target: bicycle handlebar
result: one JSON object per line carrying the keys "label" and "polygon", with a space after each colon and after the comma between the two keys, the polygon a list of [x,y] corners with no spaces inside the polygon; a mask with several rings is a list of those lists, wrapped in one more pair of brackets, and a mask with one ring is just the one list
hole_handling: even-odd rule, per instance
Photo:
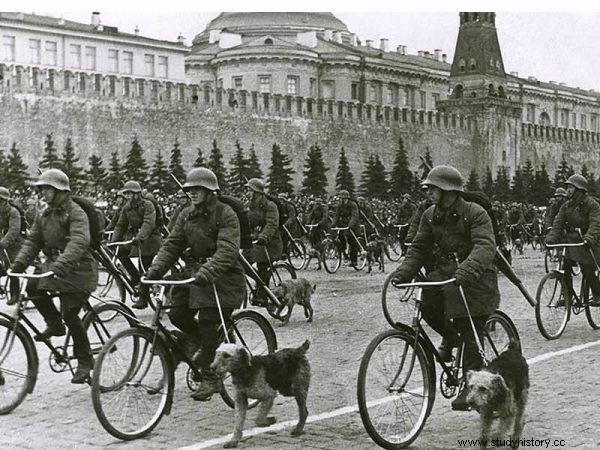
{"label": "bicycle handlebar", "polygon": [[569,243],[549,244],[545,244],[547,248],[552,248],[575,247],[580,247],[585,245],[584,242],[579,242],[581,243]]}
{"label": "bicycle handlebar", "polygon": [[320,224],[309,224],[305,225],[307,228],[311,229],[318,226]]}
{"label": "bicycle handlebar", "polygon": [[407,223],[404,223],[406,224],[394,224],[393,227],[400,229],[405,228],[403,227],[407,227],[411,224]]}
{"label": "bicycle handlebar", "polygon": [[119,246],[124,245],[128,245],[133,243],[133,239],[129,239],[131,240],[122,241],[118,241],[110,242],[106,243],[106,246],[109,247]]}
{"label": "bicycle handlebar", "polygon": [[43,278],[50,277],[55,275],[53,271],[50,271],[42,273],[37,274],[19,273],[13,272],[9,269],[6,274],[10,277],[22,278],[31,279],[38,279]]}
{"label": "bicycle handlebar", "polygon": [[159,280],[152,280],[145,278],[147,277],[142,276],[140,280],[141,283],[144,284],[152,285],[156,284],[163,285],[184,285],[189,284],[195,281],[195,278],[190,278],[179,280],[167,280],[163,279]]}
{"label": "bicycle handlebar", "polygon": [[344,231],[349,230],[349,227],[331,227],[331,230],[336,231]]}
{"label": "bicycle handlebar", "polygon": [[418,287],[422,287],[441,286],[449,284],[456,282],[456,278],[454,277],[449,279],[440,281],[428,281],[418,282],[406,283],[396,284],[393,286],[399,288]]}

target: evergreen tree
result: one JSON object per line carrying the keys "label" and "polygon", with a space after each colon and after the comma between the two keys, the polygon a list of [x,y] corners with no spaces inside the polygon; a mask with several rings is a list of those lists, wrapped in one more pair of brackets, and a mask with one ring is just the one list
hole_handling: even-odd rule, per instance
{"label": "evergreen tree", "polygon": [[291,166],[291,160],[286,154],[282,152],[280,147],[275,142],[272,147],[271,164],[270,171],[267,178],[268,188],[269,193],[273,194],[282,193],[291,193],[295,190],[292,184],[292,176],[294,172]]}
{"label": "evergreen tree", "polygon": [[[182,163],[182,153],[179,147],[178,139],[176,137],[173,147],[171,151],[170,160],[169,164],[168,171],[172,174],[179,180],[184,180],[186,177],[186,173]],[[167,173],[168,181],[164,183],[164,188],[167,193],[175,193],[179,189],[176,183],[171,182],[171,178]]]}
{"label": "evergreen tree", "polygon": [[496,198],[496,194],[494,190],[494,183],[493,176],[491,170],[489,166],[486,167],[485,177],[483,181],[482,191],[491,199],[492,199]]}
{"label": "evergreen tree", "polygon": [[227,181],[227,171],[224,165],[223,160],[223,156],[219,148],[215,139],[212,144],[213,146],[210,153],[207,167],[212,170],[215,174],[218,180],[219,185],[221,192],[227,192],[228,188]]}
{"label": "evergreen tree", "polygon": [[327,178],[326,173],[329,169],[325,166],[321,148],[316,144],[311,146],[307,154],[307,158],[304,166],[302,186],[301,192],[308,195],[314,195],[320,197],[326,195],[327,183]]}
{"label": "evergreen tree", "polygon": [[350,170],[349,164],[346,156],[344,148],[342,146],[340,153],[338,165],[338,170],[336,176],[336,191],[344,189],[348,191],[352,197],[354,196],[355,186],[354,176]]}
{"label": "evergreen tree", "polygon": [[371,185],[373,190],[372,194],[374,198],[378,198],[384,200],[388,198],[389,190],[389,185],[386,172],[385,167],[378,155],[375,155],[373,164],[372,173]]}
{"label": "evergreen tree", "polygon": [[252,144],[250,149],[250,153],[247,162],[248,171],[247,175],[249,179],[252,178],[258,178],[263,179],[263,173],[260,166],[257,156],[255,152],[254,145]]}
{"label": "evergreen tree", "polygon": [[479,182],[479,177],[477,171],[473,168],[470,173],[469,178],[466,185],[466,190],[471,191],[480,191],[481,189]]}
{"label": "evergreen tree", "polygon": [[85,171],[86,179],[89,185],[93,187],[94,193],[97,194],[100,189],[107,188],[106,184],[107,180],[107,173],[105,169],[102,164],[102,160],[98,155],[92,154],[88,160],[89,168]]}
{"label": "evergreen tree", "polygon": [[244,187],[250,177],[248,175],[248,162],[244,154],[244,150],[238,141],[235,142],[236,150],[229,163],[228,180],[229,191],[234,195],[239,195],[244,192]]}
{"label": "evergreen tree", "polygon": [[566,161],[564,153],[561,158],[561,161],[555,173],[554,180],[554,188],[562,187],[567,179],[568,179],[569,167]]}
{"label": "evergreen tree", "polygon": [[522,173],[522,169],[517,165],[512,181],[511,188],[511,199],[518,202],[522,202],[528,200],[524,196],[525,191],[527,188],[524,181]]}
{"label": "evergreen tree", "polygon": [[[4,149],[0,148],[0,180],[7,180],[8,173],[7,160],[8,162],[7,157],[5,154]],[[13,143],[13,146],[16,146],[16,143]],[[5,187],[9,187],[8,185]]]}
{"label": "evergreen tree", "polygon": [[427,176],[431,168],[433,168],[433,162],[429,147],[426,147],[426,152],[423,158],[423,160],[419,168],[422,172],[421,175],[421,179],[424,180]]}
{"label": "evergreen tree", "polygon": [[588,180],[588,190],[589,194],[596,196],[599,194],[598,189],[597,181],[593,172],[592,171],[589,175]]}
{"label": "evergreen tree", "polygon": [[496,178],[494,184],[494,191],[498,200],[504,202],[509,201],[511,196],[510,187],[510,182],[507,171],[505,166],[499,166],[497,170]]}
{"label": "evergreen tree", "polygon": [[123,167],[124,171],[125,181],[131,180],[138,181],[143,186],[145,183],[148,171],[148,167],[143,155],[144,151],[138,141],[137,137],[135,135],[131,147],[128,153]]}
{"label": "evergreen tree", "polygon": [[521,174],[523,186],[524,190],[520,192],[520,199],[529,202],[533,202],[534,193],[533,191],[535,183],[535,171],[530,160],[531,159],[527,159],[525,165],[521,170]]}
{"label": "evergreen tree", "polygon": [[71,138],[67,138],[60,166],[64,173],[69,177],[71,189],[76,191],[83,177],[82,176],[84,171],[82,167],[78,166],[79,158],[75,155],[75,151],[72,144]]}
{"label": "evergreen tree", "polygon": [[362,196],[371,197],[373,196],[373,190],[372,177],[374,170],[374,156],[375,155],[371,154],[365,163],[361,175],[359,187],[359,191]]}
{"label": "evergreen tree", "polygon": [[17,190],[24,192],[29,184],[30,178],[28,174],[28,167],[24,162],[15,143],[13,143],[6,161],[6,179],[7,187]]}
{"label": "evergreen tree", "polygon": [[57,150],[54,146],[54,142],[52,139],[52,133],[46,135],[45,146],[43,153],[42,159],[39,164],[39,168],[60,168],[60,163]]}
{"label": "evergreen tree", "polygon": [[150,177],[148,181],[148,186],[151,191],[157,190],[162,193],[165,192],[168,187],[171,183],[169,182],[171,179],[161,151],[159,150],[156,155],[152,165],[152,168],[150,172]]}
{"label": "evergreen tree", "polygon": [[111,154],[109,165],[109,171],[107,176],[106,185],[107,189],[112,190],[116,190],[121,189],[123,185],[126,180],[124,180],[124,170],[121,165],[119,157],[118,151],[114,150]]}
{"label": "evergreen tree", "polygon": [[549,200],[553,194],[553,190],[549,175],[546,170],[545,164],[542,164],[540,170],[536,171],[535,178],[535,182],[532,191],[532,201],[535,205],[539,206],[548,205]]}
{"label": "evergreen tree", "polygon": [[198,147],[197,150],[197,156],[195,161],[193,165],[193,167],[206,167],[206,162],[203,155],[202,151],[200,147]]}
{"label": "evergreen tree", "polygon": [[413,175],[408,166],[408,158],[402,138],[400,138],[398,147],[396,151],[392,170],[390,174],[390,192],[392,198],[400,199],[403,194],[413,192],[413,188],[414,182]]}

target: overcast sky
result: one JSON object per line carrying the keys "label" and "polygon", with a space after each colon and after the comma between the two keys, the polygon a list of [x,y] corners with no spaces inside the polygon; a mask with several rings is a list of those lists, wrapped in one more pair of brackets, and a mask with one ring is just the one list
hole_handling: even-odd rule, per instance
{"label": "overcast sky", "polygon": [[[452,60],[459,23],[458,10],[483,10],[482,3],[497,12],[497,29],[507,72],[516,71],[521,77],[534,76],[543,81],[566,82],[569,86],[600,90],[600,2],[594,2],[591,8],[578,0],[572,0],[566,5],[548,1],[538,4],[506,0],[502,2],[474,2],[468,1],[443,3],[428,1],[410,2],[422,12],[409,11],[403,3],[400,8],[376,1],[340,2],[305,0],[300,4],[293,2],[294,7],[286,8],[286,3],[281,1],[213,2],[225,11],[246,10],[295,10],[300,6],[307,11],[330,10],[345,23],[350,31],[358,34],[360,40],[373,39],[377,44],[380,38],[389,38],[389,49],[395,49],[398,44],[406,45],[408,53],[415,54],[419,50],[433,50],[439,48]],[[123,3],[116,0],[104,0],[100,10],[102,24],[118,26],[121,31],[132,32],[137,24],[142,35],[167,40],[175,40],[181,32],[189,43],[219,11],[209,12],[206,3],[172,0],[159,7],[147,2]],[[8,1],[12,10],[59,16],[76,21],[89,22],[91,11],[77,12],[83,10],[82,3],[67,1],[52,3],[54,10],[48,11],[48,3]],[[558,12],[567,8],[573,12]],[[388,12],[392,7],[398,10]]]}

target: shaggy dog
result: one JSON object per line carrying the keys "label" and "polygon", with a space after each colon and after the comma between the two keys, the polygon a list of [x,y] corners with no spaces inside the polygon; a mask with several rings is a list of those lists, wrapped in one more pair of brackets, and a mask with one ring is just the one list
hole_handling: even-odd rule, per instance
{"label": "shaggy dog", "polygon": [[305,354],[309,347],[308,339],[300,347],[283,349],[269,355],[252,356],[247,349],[235,344],[221,344],[216,353],[211,369],[220,374],[230,373],[235,392],[235,425],[232,439],[224,445],[225,449],[236,447],[241,439],[248,406],[248,399],[258,399],[260,403],[255,421],[256,425],[260,427],[266,427],[276,423],[276,418],[267,416],[279,391],[284,396],[294,396],[298,405],[299,421],[291,434],[297,436],[303,433],[303,429],[308,415],[306,404],[311,375],[310,366]]}
{"label": "shaggy dog", "polygon": [[278,298],[281,304],[277,311],[277,315],[280,315],[283,310],[287,307],[287,312],[284,317],[281,317],[282,321],[281,326],[285,326],[289,321],[294,305],[297,304],[304,307],[304,314],[308,322],[312,322],[314,312],[311,303],[311,297],[316,289],[316,285],[312,285],[309,281],[303,278],[289,280],[283,281],[281,285],[277,286],[272,289],[273,294]]}
{"label": "shaggy dog", "polygon": [[372,235],[369,241],[366,246],[367,255],[366,255],[368,266],[367,272],[370,273],[372,270],[372,264],[377,263],[380,271],[385,273],[384,255],[385,257],[385,245],[382,239],[376,235]]}
{"label": "shaggy dog", "polygon": [[467,403],[480,414],[481,428],[481,439],[489,442],[493,422],[497,419],[497,437],[504,437],[512,429],[511,439],[513,448],[518,447],[518,443],[522,433],[524,422],[524,413],[527,401],[529,384],[528,366],[517,342],[511,341],[507,350],[502,353],[486,367],[480,371],[468,371],[467,376],[467,386],[469,390],[467,398]]}

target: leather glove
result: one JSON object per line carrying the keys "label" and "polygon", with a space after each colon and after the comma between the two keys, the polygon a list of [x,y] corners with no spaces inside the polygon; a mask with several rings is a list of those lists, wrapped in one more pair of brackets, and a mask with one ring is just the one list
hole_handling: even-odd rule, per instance
{"label": "leather glove", "polygon": [[20,262],[13,262],[10,267],[11,272],[20,273],[26,272],[25,271],[27,267],[26,265]]}
{"label": "leather glove", "polygon": [[265,246],[267,242],[265,238],[261,236],[260,235],[257,239],[257,244],[261,246]]}
{"label": "leather glove", "polygon": [[395,273],[391,280],[391,284],[395,287],[396,287],[401,284],[408,283],[412,281],[412,277],[408,277],[408,276],[398,272],[396,273]]}
{"label": "leather glove", "polygon": [[139,238],[135,237],[134,236],[131,240],[131,245],[136,245],[140,243],[140,242]]}
{"label": "leather glove", "polygon": [[49,269],[50,271],[54,272],[54,277],[59,278],[66,278],[65,274],[60,270],[57,270],[54,266],[50,266]]}
{"label": "leather glove", "polygon": [[587,249],[588,249],[592,248],[592,244],[589,240],[584,238],[583,241],[583,246]]}
{"label": "leather glove", "polygon": [[160,273],[157,271],[150,268],[144,275],[146,279],[152,280],[156,280],[161,278]]}
{"label": "leather glove", "polygon": [[194,284],[200,287],[204,287],[209,285],[210,281],[204,271],[200,271],[196,273],[195,278]]}
{"label": "leather glove", "polygon": [[464,275],[462,271],[457,270],[454,276],[456,279],[456,283],[457,285],[465,287],[470,283],[470,279]]}

